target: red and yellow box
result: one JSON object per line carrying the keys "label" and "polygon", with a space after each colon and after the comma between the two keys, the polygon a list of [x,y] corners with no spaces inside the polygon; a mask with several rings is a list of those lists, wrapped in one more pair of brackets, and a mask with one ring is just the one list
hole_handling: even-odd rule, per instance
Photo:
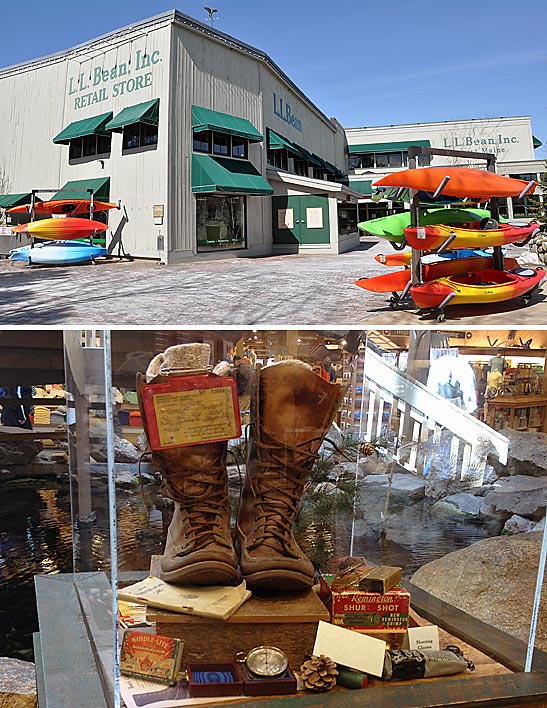
{"label": "red and yellow box", "polygon": [[120,672],[125,675],[132,676],[170,685],[174,684],[178,680],[184,644],[183,640],[132,630],[126,630],[123,635],[120,653]]}
{"label": "red and yellow box", "polygon": [[326,606],[329,610],[332,624],[346,628],[368,633],[385,632],[405,632],[408,626],[410,603],[410,593],[398,584],[385,594],[360,591],[356,589],[332,590],[331,585],[335,575],[321,575],[320,580],[320,596]]}

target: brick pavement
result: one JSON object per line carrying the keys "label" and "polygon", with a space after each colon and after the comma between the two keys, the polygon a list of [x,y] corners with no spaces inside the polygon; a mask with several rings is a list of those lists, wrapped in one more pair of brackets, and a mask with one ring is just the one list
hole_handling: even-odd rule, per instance
{"label": "brick pavement", "polygon": [[[356,278],[384,273],[388,270],[373,259],[375,254],[393,252],[388,242],[370,237],[352,252],[335,256],[292,255],[263,258],[234,258],[205,262],[192,262],[174,266],[161,266],[154,262],[113,260],[93,265],[65,267],[27,267],[23,263],[0,261],[0,326],[65,326],[69,325],[134,326],[219,326],[254,325],[258,326],[331,325],[356,326],[360,325],[423,326],[437,322],[418,316],[411,303],[394,312],[388,308],[388,295],[369,293],[354,285]],[[523,309],[519,300],[487,307],[448,308],[445,323],[466,326],[517,325],[521,327],[547,324],[546,284],[533,297],[531,304]],[[537,264],[537,257],[526,248],[511,247],[510,251],[524,265]]]}

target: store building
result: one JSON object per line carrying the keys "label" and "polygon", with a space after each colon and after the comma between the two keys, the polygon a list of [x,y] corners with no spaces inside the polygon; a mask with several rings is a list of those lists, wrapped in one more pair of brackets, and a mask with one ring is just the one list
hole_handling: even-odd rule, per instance
{"label": "store building", "polygon": [[[394,206],[389,199],[372,199],[374,190],[372,183],[391,172],[408,167],[408,146],[413,145],[433,148],[490,153],[496,155],[496,169],[499,174],[525,179],[538,179],[540,174],[547,171],[545,161],[535,159],[534,151],[543,144],[533,136],[530,116],[507,117],[423,123],[347,129],[350,186],[363,194],[359,207],[359,220],[372,219],[383,215]],[[529,197],[520,202],[515,199],[507,199],[506,212],[510,217],[518,215],[527,216],[530,199],[540,197]],[[420,160],[421,165],[471,164],[461,158],[423,155]],[[486,168],[485,161],[473,161],[473,167]]]}
{"label": "store building", "polygon": [[173,10],[108,34],[68,50],[0,70],[0,86],[2,94],[0,168],[5,176],[0,203],[4,208],[28,201],[33,189],[40,199],[87,198],[91,190],[96,200],[121,201],[121,211],[112,210],[108,216],[114,244],[122,239],[125,250],[138,257],[155,258],[168,263],[223,254],[250,256],[289,252],[339,253],[355,246],[359,236],[341,231],[338,224],[338,205],[357,200],[359,195],[341,182],[347,170],[346,136],[341,125],[325,116],[265,53]]}

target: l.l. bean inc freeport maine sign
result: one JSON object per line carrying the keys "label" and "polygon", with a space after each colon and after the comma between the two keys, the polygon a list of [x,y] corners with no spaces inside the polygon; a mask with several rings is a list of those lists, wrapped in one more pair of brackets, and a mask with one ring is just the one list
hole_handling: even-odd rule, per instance
{"label": "l.l. bean inc freeport maine sign", "polygon": [[454,148],[458,149],[481,148],[487,152],[491,152],[497,154],[507,152],[507,147],[519,143],[518,139],[515,135],[509,136],[500,134],[486,137],[485,136],[471,135],[452,136],[443,138],[443,148]]}
{"label": "l.l. bean inc freeport maine sign", "polygon": [[126,62],[119,62],[108,67],[96,66],[89,71],[80,73],[78,75],[69,77],[68,88],[68,95],[73,98],[73,106],[76,110],[113,98],[138,91],[152,85],[154,69],[162,60],[160,50],[154,50],[149,54],[140,50],[136,50],[134,58],[132,57]]}

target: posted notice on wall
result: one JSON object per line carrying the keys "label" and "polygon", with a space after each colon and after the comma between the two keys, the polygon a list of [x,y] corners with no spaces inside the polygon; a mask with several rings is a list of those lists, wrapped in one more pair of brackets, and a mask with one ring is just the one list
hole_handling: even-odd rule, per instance
{"label": "posted notice on wall", "polygon": [[323,228],[323,207],[318,207],[316,208],[306,208],[306,224],[308,229],[319,229]]}
{"label": "posted notice on wall", "polygon": [[290,208],[291,209],[278,209],[278,229],[294,229],[294,209]]}

